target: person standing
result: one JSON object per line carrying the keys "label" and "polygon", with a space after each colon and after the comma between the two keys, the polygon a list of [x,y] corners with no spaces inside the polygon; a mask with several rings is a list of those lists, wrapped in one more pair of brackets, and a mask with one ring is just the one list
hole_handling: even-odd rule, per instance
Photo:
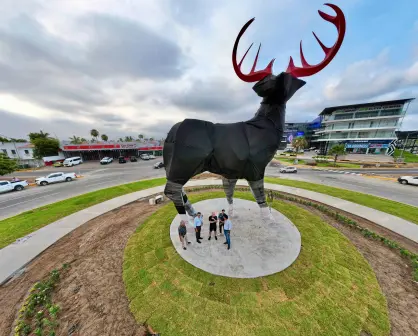
{"label": "person standing", "polygon": [[183,249],[185,250],[187,249],[185,245],[191,244],[192,243],[188,241],[187,236],[187,232],[186,221],[182,220],[181,219],[178,229],[179,237],[182,244]]}
{"label": "person standing", "polygon": [[195,217],[194,220],[194,224],[196,235],[196,239],[197,243],[201,244],[200,240],[204,238],[201,237],[201,228],[203,224],[202,216],[200,212],[198,212]]}
{"label": "person standing", "polygon": [[228,251],[230,248],[231,243],[230,240],[230,233],[232,228],[232,224],[230,220],[228,219],[228,215],[226,214],[224,214],[224,221],[225,219],[224,226],[224,234],[227,242],[223,243],[228,245]]}
{"label": "person standing", "polygon": [[224,220],[225,211],[223,208],[222,210],[219,214],[218,216],[219,220],[219,234],[222,235],[222,228],[224,227],[224,223],[225,219]]}
{"label": "person standing", "polygon": [[217,234],[216,236],[217,226],[217,217],[215,212],[212,212],[208,219],[209,219],[209,236],[208,240],[211,240],[211,235],[213,231],[214,233],[214,237],[216,241],[217,239]]}

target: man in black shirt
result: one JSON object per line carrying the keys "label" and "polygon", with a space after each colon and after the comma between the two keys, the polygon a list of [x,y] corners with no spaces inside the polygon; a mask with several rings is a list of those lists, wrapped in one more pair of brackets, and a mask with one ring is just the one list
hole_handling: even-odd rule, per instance
{"label": "man in black shirt", "polygon": [[218,216],[219,220],[219,231],[220,235],[222,234],[222,230],[224,226],[225,218],[224,219],[225,211],[223,208],[222,210],[219,214]]}
{"label": "man in black shirt", "polygon": [[211,236],[212,232],[214,232],[214,236],[217,241],[216,229],[217,231],[217,217],[215,212],[211,212],[213,213],[209,216],[209,236],[208,240],[211,240]]}

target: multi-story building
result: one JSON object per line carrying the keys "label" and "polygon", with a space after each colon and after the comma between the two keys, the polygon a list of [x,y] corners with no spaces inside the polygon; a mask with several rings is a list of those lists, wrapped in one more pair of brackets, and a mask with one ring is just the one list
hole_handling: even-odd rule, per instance
{"label": "multi-story building", "polygon": [[409,104],[414,98],[406,99],[359,104],[325,108],[320,114],[321,120],[321,128],[317,133],[319,136],[317,140],[319,142],[321,151],[325,152],[336,144],[345,144],[346,151],[349,153],[364,154],[386,154],[390,142],[397,138],[395,133],[400,127],[407,110]]}
{"label": "multi-story building", "polygon": [[279,149],[283,149],[290,145],[291,145],[293,138],[301,136],[305,137],[308,143],[308,147],[315,146],[316,144],[316,136],[317,138],[316,132],[320,127],[321,123],[319,118],[318,118],[311,122],[297,123],[285,123],[285,128],[282,140]]}

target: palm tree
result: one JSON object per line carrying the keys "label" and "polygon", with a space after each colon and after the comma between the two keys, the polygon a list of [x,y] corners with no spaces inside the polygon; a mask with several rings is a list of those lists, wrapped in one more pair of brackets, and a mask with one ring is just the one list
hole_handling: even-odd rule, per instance
{"label": "palm tree", "polygon": [[138,139],[142,140],[144,138],[143,134],[139,134],[138,137]]}
{"label": "palm tree", "polygon": [[148,139],[151,141],[154,141],[154,138],[152,137]]}
{"label": "palm tree", "polygon": [[123,141],[128,142],[133,142],[134,140],[132,136],[125,136],[125,140]]}
{"label": "palm tree", "polygon": [[68,139],[70,139],[70,143],[73,144],[78,144],[82,143],[82,139],[80,137],[73,135],[73,136]]}
{"label": "palm tree", "polygon": [[108,136],[106,134],[102,134],[101,137],[102,140],[106,142],[107,140],[108,142]]}
{"label": "palm tree", "polygon": [[118,141],[119,142],[124,142],[123,138],[119,138]]}
{"label": "palm tree", "polygon": [[292,142],[293,147],[295,147],[296,151],[295,163],[297,163],[297,155],[300,150],[305,148],[309,145],[308,144],[305,138],[306,137],[296,137]]}
{"label": "palm tree", "polygon": [[345,145],[343,144],[337,144],[339,145],[334,145],[328,152],[329,155],[333,155],[334,157],[334,166],[338,165],[336,163],[338,156],[343,155],[344,155],[346,150],[345,149]]}
{"label": "palm tree", "polygon": [[95,138],[96,138],[96,141],[98,136],[99,136],[99,133],[96,129],[92,129],[90,132],[90,135]]}
{"label": "palm tree", "polygon": [[80,139],[81,143],[85,143],[88,141],[84,138],[82,138]]}

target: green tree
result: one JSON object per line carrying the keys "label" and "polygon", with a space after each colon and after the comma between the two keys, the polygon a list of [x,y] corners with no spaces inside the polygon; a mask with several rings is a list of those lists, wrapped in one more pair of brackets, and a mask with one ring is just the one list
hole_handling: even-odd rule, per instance
{"label": "green tree", "polygon": [[133,142],[134,140],[132,136],[125,136],[125,137],[124,141],[127,142]]}
{"label": "green tree", "polygon": [[49,137],[49,133],[45,133],[41,130],[39,133],[35,132],[32,132],[28,134],[29,138],[31,142],[34,140],[39,138],[44,139],[48,139]]}
{"label": "green tree", "polygon": [[148,139],[151,141],[154,141],[154,138],[152,137]]}
{"label": "green tree", "polygon": [[108,141],[108,136],[106,134],[102,134],[101,137],[102,140],[104,141]]}
{"label": "green tree", "polygon": [[84,138],[82,138],[80,139],[81,143],[85,143],[88,141]]}
{"label": "green tree", "polygon": [[19,139],[14,138],[10,138],[10,142],[21,143],[29,142],[27,140],[25,139],[17,138]]}
{"label": "green tree", "polygon": [[90,135],[96,139],[96,141],[99,135],[99,132],[95,129],[93,129],[90,131]]}
{"label": "green tree", "polygon": [[0,142],[3,143],[7,143],[11,141],[7,138],[0,136]]}
{"label": "green tree", "polygon": [[73,135],[75,136],[70,137],[69,140],[70,138],[70,143],[73,144],[80,144],[82,143],[82,139],[80,137]]}
{"label": "green tree", "polygon": [[0,176],[1,176],[12,173],[17,170],[18,166],[17,160],[9,158],[6,154],[2,153],[0,153]]}
{"label": "green tree", "polygon": [[142,140],[144,138],[143,134],[139,134],[138,137],[138,139]]}
{"label": "green tree", "polygon": [[292,144],[293,146],[296,150],[296,159],[298,154],[300,150],[305,148],[309,145],[308,144],[305,138],[305,137],[300,136],[293,139]]}
{"label": "green tree", "polygon": [[37,159],[42,159],[43,157],[50,156],[54,156],[58,155],[59,149],[59,142],[57,139],[51,138],[37,138],[33,140],[30,142],[34,145],[33,156]]}
{"label": "green tree", "polygon": [[345,149],[345,145],[343,144],[337,144],[339,145],[334,145],[328,152],[329,155],[333,155],[334,157],[334,166],[336,166],[336,162],[338,158],[338,156],[344,155],[346,150]]}

